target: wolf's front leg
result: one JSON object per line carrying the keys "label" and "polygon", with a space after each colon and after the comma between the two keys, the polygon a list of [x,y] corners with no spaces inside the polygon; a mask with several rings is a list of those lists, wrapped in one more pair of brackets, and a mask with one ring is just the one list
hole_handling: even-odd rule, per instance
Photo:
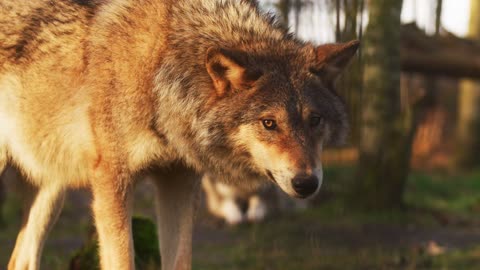
{"label": "wolf's front leg", "polygon": [[127,174],[109,172],[107,168],[104,172],[98,173],[92,182],[93,204],[93,210],[99,241],[99,250],[101,269],[104,270],[132,270],[135,268],[134,263],[133,241],[131,231],[131,197],[132,189],[128,180],[120,176]]}
{"label": "wolf's front leg", "polygon": [[48,183],[38,188],[34,188],[26,183],[22,185],[22,192],[27,198],[25,202],[24,216],[21,229],[17,237],[16,243],[8,265],[8,270],[32,270],[39,269],[40,265],[40,258],[45,240],[51,228],[55,223],[62,209],[65,193],[64,187],[53,181],[52,183]]}
{"label": "wolf's front leg", "polygon": [[167,172],[157,172],[153,177],[156,188],[156,202],[157,222],[162,264],[162,270],[187,270],[191,269],[191,255],[192,235],[194,208],[196,195],[200,185],[199,177],[195,173],[184,167],[180,166]]}

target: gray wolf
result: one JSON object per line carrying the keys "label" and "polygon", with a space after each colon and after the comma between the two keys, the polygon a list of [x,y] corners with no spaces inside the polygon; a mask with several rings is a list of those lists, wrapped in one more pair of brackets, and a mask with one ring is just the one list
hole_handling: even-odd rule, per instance
{"label": "gray wolf", "polygon": [[26,1],[0,0],[0,172],[8,164],[17,168],[35,189],[7,269],[38,269],[41,251],[47,234],[61,210],[65,191],[71,188],[88,187],[93,195],[92,209],[99,238],[99,248],[102,269],[133,269],[131,226],[132,187],[136,179],[152,174],[156,185],[162,269],[190,269],[194,195],[198,191],[199,174],[206,172],[229,179],[253,179],[266,177],[292,196],[305,198],[314,195],[320,188],[322,173],[319,155],[325,142],[342,138],[347,126],[344,105],[333,89],[333,82],[357,49],[358,41],[318,46],[298,40],[277,24],[272,16],[261,13],[254,2],[237,0],[60,0],[56,1],[38,0]]}
{"label": "gray wolf", "polygon": [[221,179],[212,177],[205,173],[202,179],[202,185],[205,196],[205,200],[207,208],[212,215],[222,220],[229,225],[236,225],[247,222],[254,223],[260,222],[270,215],[281,212],[302,210],[308,208],[308,201],[290,197],[286,195],[273,185],[264,185],[252,187],[242,185],[242,181],[235,182],[228,182]]}

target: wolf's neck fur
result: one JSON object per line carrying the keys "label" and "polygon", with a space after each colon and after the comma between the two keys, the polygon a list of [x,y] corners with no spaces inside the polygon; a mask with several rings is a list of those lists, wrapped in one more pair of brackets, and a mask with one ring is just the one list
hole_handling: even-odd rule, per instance
{"label": "wolf's neck fur", "polygon": [[219,153],[213,153],[216,142],[227,144],[227,138],[222,138],[214,132],[210,132],[210,126],[215,120],[215,113],[206,104],[212,97],[214,91],[211,80],[206,70],[205,64],[206,52],[210,47],[225,48],[246,48],[255,44],[257,48],[267,48],[269,44],[273,44],[290,39],[286,31],[279,26],[269,15],[261,14],[257,8],[246,1],[226,0],[181,0],[172,4],[168,20],[170,25],[168,35],[166,39],[168,49],[162,57],[161,65],[158,70],[154,85],[158,108],[167,108],[157,110],[157,127],[179,143],[176,144],[178,153],[187,163],[202,171],[206,170],[212,171],[238,172],[238,178],[244,176],[243,171],[248,171],[245,167],[234,163],[235,157],[231,156],[227,157],[219,164],[209,159]]}

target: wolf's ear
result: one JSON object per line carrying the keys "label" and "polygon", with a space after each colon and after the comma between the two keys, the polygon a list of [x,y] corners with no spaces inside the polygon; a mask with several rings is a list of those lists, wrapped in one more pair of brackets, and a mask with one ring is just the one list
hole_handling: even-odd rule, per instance
{"label": "wolf's ear", "polygon": [[213,82],[217,95],[222,96],[232,91],[244,90],[252,87],[255,82],[259,79],[262,74],[260,70],[248,67],[248,56],[245,52],[236,50],[230,50],[214,48],[210,48],[207,52],[206,59],[206,68]]}
{"label": "wolf's ear", "polygon": [[311,67],[311,71],[315,74],[330,82],[334,82],[338,76],[346,66],[354,55],[359,47],[360,43],[357,39],[346,43],[329,44],[318,46],[315,50],[316,56],[316,60],[315,65]]}

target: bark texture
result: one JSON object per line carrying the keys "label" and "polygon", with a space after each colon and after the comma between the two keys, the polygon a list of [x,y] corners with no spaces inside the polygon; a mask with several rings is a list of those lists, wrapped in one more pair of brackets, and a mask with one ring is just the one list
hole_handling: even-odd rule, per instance
{"label": "bark texture", "polygon": [[357,205],[366,208],[386,209],[402,207],[404,187],[409,168],[409,161],[412,136],[411,132],[412,122],[411,113],[401,110],[400,101],[400,16],[402,1],[377,0],[368,2],[368,9],[370,18],[363,41],[364,79],[364,86],[362,98],[362,121],[360,134],[359,161],[356,184],[354,188],[353,197]]}

